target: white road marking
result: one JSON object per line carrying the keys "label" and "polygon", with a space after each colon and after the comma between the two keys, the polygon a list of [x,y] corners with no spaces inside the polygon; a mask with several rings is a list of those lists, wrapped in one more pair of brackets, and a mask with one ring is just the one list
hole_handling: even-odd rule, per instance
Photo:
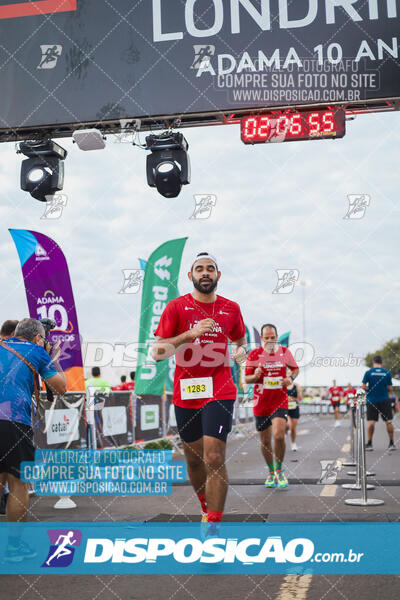
{"label": "white road marking", "polygon": [[320,495],[320,496],[327,497],[332,497],[336,496],[336,494],[338,487],[337,485],[325,485],[322,489]]}

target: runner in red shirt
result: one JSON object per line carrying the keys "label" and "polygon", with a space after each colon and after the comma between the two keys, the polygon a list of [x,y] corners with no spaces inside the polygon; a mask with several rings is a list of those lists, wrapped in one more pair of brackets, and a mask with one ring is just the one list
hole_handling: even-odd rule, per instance
{"label": "runner in red shirt", "polygon": [[127,386],[126,381],[126,377],[127,376],[123,375],[120,377],[121,383],[117,385],[112,387],[112,391],[125,391],[129,388],[125,387]]}
{"label": "runner in red shirt", "polygon": [[134,390],[135,386],[135,371],[131,371],[130,374],[131,381],[126,383],[126,389],[129,390]]}
{"label": "runner in red shirt", "polygon": [[[288,481],[282,468],[285,451],[285,433],[288,416],[288,403],[287,386],[291,385],[300,371],[292,355],[288,349],[277,345],[277,330],[274,324],[264,324],[261,329],[261,339],[264,346],[255,349],[250,352],[246,363],[245,378],[246,383],[254,383],[254,402],[253,411],[255,416],[256,428],[260,433],[261,451],[268,466],[269,474],[265,482],[265,487],[275,487],[284,488],[288,487]],[[274,438],[274,452],[272,448],[272,434]]]}
{"label": "runner in red shirt", "polygon": [[346,401],[347,413],[349,412],[351,402],[349,401],[356,397],[356,388],[354,388],[349,382],[347,387],[343,392],[343,397]]}
{"label": "runner in red shirt", "polygon": [[340,427],[340,412],[339,408],[341,400],[343,396],[343,388],[340,386],[336,386],[336,380],[333,380],[332,385],[328,390],[328,394],[330,398],[334,411],[335,427]]}
{"label": "runner in red shirt", "polygon": [[230,358],[239,363],[246,360],[246,345],[245,328],[239,305],[216,294],[215,290],[221,275],[215,258],[204,252],[196,256],[188,276],[194,287],[192,292],[169,302],[163,312],[155,333],[156,339],[152,352],[153,360],[164,360],[176,353],[176,364],[173,391],[176,419],[187,462],[189,477],[202,506],[203,513],[202,521],[221,522],[228,484],[225,462],[225,454],[227,435],[231,431],[233,410],[237,391],[232,379],[227,350],[229,339],[235,348]]}

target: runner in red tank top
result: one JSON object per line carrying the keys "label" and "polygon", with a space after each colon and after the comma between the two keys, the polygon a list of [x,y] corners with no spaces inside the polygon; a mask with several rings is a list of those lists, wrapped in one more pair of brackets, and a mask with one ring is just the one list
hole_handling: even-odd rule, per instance
{"label": "runner in red tank top", "polygon": [[229,339],[235,348],[231,358],[238,363],[246,361],[246,345],[245,328],[239,305],[214,293],[221,275],[214,257],[204,252],[196,256],[188,276],[194,287],[193,292],[170,301],[165,308],[155,333],[156,339],[152,352],[153,360],[164,360],[176,353],[176,365],[173,392],[176,419],[186,458],[189,477],[201,504],[203,513],[202,520],[213,524],[207,534],[213,534],[216,522],[221,521],[228,485],[225,463],[225,452],[227,435],[231,430],[234,403],[237,391],[232,379],[227,351]]}

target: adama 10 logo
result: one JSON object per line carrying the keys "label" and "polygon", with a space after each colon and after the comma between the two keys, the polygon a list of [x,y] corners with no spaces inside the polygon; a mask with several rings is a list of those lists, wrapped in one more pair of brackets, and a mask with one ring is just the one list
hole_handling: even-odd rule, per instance
{"label": "adama 10 logo", "polygon": [[4,2],[4,0],[0,0],[0,19],[5,19],[23,17],[28,16],[49,14],[63,12],[75,11],[77,8],[77,0],[47,0],[27,1],[16,3]]}

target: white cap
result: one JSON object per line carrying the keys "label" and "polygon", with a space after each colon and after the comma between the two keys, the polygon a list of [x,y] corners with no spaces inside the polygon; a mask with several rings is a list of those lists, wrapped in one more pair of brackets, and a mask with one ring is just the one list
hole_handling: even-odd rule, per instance
{"label": "white cap", "polygon": [[209,259],[215,264],[217,270],[218,270],[218,266],[216,258],[214,256],[207,252],[201,252],[197,254],[192,264],[192,268],[197,261],[204,258]]}

